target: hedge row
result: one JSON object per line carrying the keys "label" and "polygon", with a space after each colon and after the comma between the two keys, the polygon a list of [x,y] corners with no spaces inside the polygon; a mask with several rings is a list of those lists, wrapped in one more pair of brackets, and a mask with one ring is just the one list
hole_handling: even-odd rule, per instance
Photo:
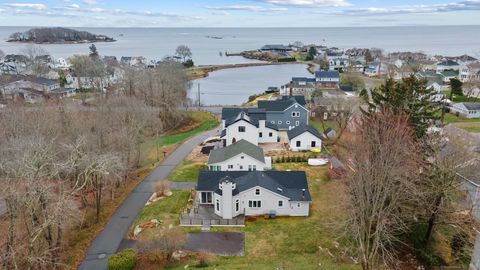
{"label": "hedge row", "polygon": [[132,249],[126,249],[116,254],[111,255],[108,259],[108,269],[111,270],[131,270],[135,267],[136,261],[136,254],[134,250]]}

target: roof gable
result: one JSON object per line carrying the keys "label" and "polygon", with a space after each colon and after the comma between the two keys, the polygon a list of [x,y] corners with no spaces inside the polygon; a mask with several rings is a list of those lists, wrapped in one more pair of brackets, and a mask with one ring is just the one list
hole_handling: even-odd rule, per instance
{"label": "roof gable", "polygon": [[263,163],[265,163],[264,153],[263,149],[247,141],[242,139],[242,140],[223,148],[217,149],[211,151],[209,156],[208,163],[210,164],[222,162],[230,159],[242,153],[251,157]]}
{"label": "roof gable", "polygon": [[304,133],[307,132],[320,139],[322,139],[322,137],[320,133],[314,128],[308,125],[302,125],[304,126],[299,126],[287,132],[289,140],[299,136]]}

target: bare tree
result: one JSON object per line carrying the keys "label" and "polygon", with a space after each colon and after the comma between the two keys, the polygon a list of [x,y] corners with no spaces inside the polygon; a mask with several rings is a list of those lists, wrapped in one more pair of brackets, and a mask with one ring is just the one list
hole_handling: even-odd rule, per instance
{"label": "bare tree", "polygon": [[183,58],[183,62],[185,62],[187,58],[191,58],[192,57],[192,53],[189,47],[185,45],[181,45],[177,47],[176,51],[176,55]]}
{"label": "bare tree", "polygon": [[28,73],[29,71],[32,75],[39,76],[46,75],[50,70],[48,66],[48,60],[50,57],[49,53],[41,47],[37,45],[28,45],[21,51],[26,57],[26,63],[25,63]]}
{"label": "bare tree", "polygon": [[354,139],[348,143],[348,156],[345,157],[345,161],[349,168],[345,181],[348,197],[346,208],[349,217],[346,228],[354,243],[355,249],[364,270],[378,269],[378,265],[384,263],[390,265],[395,265],[395,245],[398,241],[399,234],[406,231],[405,217],[410,211],[407,206],[414,200],[420,165],[418,158],[418,149],[415,139],[415,132],[409,125],[408,117],[404,114],[394,114],[388,111],[381,112],[364,117],[356,123],[356,131]]}

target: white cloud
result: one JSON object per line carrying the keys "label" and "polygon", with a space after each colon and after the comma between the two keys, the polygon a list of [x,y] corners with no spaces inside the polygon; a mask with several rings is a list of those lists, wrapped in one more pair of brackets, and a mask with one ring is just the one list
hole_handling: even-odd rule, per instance
{"label": "white cloud", "polygon": [[73,11],[91,13],[102,13],[107,11],[101,8],[84,8],[77,4],[70,4],[70,5],[62,7],[55,7],[52,9],[57,10],[62,10]]}
{"label": "white cloud", "polygon": [[344,15],[361,16],[389,15],[400,14],[414,14],[437,13],[442,13],[460,11],[480,11],[480,0],[467,0],[463,1],[443,4],[423,5],[398,6],[394,7],[382,8],[375,7],[352,9],[347,9],[333,13],[336,14]]}
{"label": "white cloud", "polygon": [[97,4],[97,1],[95,0],[83,0],[82,3],[89,5],[93,5]]}
{"label": "white cloud", "polygon": [[13,8],[23,8],[37,10],[46,10],[47,8],[47,6],[43,4],[25,3],[9,3],[11,4],[6,4],[4,5]]}
{"label": "white cloud", "polygon": [[258,0],[256,1],[277,5],[285,6],[304,7],[341,7],[350,6],[352,5],[348,2],[344,0]]}
{"label": "white cloud", "polygon": [[276,12],[287,11],[288,9],[283,7],[273,8],[269,8],[257,6],[237,5],[231,5],[229,6],[210,6],[204,7],[207,9],[217,11],[240,11],[261,12]]}

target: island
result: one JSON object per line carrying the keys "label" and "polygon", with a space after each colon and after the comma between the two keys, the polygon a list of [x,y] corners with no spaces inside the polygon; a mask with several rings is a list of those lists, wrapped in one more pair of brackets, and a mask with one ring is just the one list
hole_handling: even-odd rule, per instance
{"label": "island", "polygon": [[39,44],[70,44],[83,43],[106,42],[112,42],[117,41],[112,38],[105,35],[101,35],[93,34],[89,32],[59,27],[54,27],[52,28],[34,28],[29,30],[25,32],[17,32],[10,35],[8,42],[34,43]]}

